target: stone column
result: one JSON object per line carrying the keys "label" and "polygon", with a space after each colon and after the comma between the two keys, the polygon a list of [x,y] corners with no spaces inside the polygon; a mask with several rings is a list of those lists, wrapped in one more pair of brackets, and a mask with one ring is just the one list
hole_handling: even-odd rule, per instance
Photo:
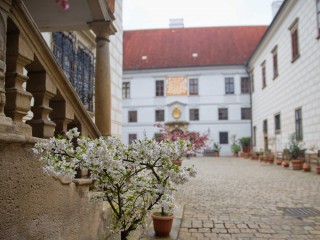
{"label": "stone column", "polygon": [[112,105],[111,98],[112,100],[111,85],[110,55],[109,52],[109,36],[114,34],[117,31],[111,21],[98,21],[96,22],[89,23],[90,28],[95,32],[96,36],[96,55],[95,78],[95,122],[98,128],[103,136],[107,136],[111,135],[111,115]]}
{"label": "stone column", "polygon": [[11,3],[11,1],[7,0],[5,0],[0,2],[0,124],[9,125],[13,124],[11,118],[6,117],[4,113],[4,107],[6,103],[5,88],[5,81],[6,63],[5,65],[6,59],[6,40],[7,24],[7,20]]}

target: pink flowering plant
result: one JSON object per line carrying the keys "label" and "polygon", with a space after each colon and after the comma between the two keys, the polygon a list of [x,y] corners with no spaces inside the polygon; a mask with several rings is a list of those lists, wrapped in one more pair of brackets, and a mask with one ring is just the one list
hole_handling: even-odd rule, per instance
{"label": "pink flowering plant", "polygon": [[144,223],[147,214],[155,207],[160,207],[163,213],[172,213],[175,207],[173,194],[176,190],[177,185],[186,183],[190,177],[194,177],[196,174],[194,167],[184,168],[179,168],[171,163],[171,159],[175,159],[187,150],[187,142],[183,140],[172,141],[166,140],[159,142],[146,139],[142,140],[138,140],[129,146],[122,144],[119,139],[112,137],[93,139],[79,136],[77,129],[71,129],[66,135],[66,139],[59,137],[41,141],[35,144],[34,152],[40,155],[40,159],[44,164],[44,171],[49,174],[55,176],[66,176],[72,178],[75,176],[77,169],[87,169],[91,172],[90,177],[95,181],[95,188],[102,193],[96,196],[93,200],[101,200],[109,202],[113,213],[113,230],[121,232],[121,240],[126,240],[131,232]]}
{"label": "pink flowering plant", "polygon": [[189,148],[187,152],[188,153],[193,153],[197,151],[206,146],[208,139],[209,132],[205,133],[202,134],[198,132],[191,131],[191,132],[187,131],[183,132],[184,131],[177,130],[171,131],[170,128],[164,125],[160,124],[156,124],[155,126],[160,130],[155,134],[155,140],[159,142],[165,140],[177,141],[178,140],[184,140],[189,142]]}

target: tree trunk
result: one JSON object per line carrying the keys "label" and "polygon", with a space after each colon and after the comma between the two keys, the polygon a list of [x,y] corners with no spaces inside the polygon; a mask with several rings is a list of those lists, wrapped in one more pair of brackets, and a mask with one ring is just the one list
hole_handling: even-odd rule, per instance
{"label": "tree trunk", "polygon": [[128,232],[126,231],[121,231],[121,240],[127,240],[128,234]]}

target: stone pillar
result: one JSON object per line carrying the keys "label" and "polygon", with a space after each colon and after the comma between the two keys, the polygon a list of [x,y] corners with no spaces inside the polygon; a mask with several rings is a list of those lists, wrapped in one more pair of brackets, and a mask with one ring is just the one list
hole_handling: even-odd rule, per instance
{"label": "stone pillar", "polygon": [[109,36],[114,34],[116,30],[111,21],[99,21],[95,22],[89,23],[90,28],[95,32],[96,36],[96,56],[95,79],[95,122],[100,132],[103,136],[107,136],[111,135],[111,115],[112,105],[111,98],[112,100],[111,85],[110,55],[109,52]]}
{"label": "stone pillar", "polygon": [[25,122],[32,126],[32,135],[36,137],[43,138],[49,138],[54,136],[54,133],[56,124],[48,118],[49,114],[52,110],[49,106],[50,99],[54,97],[56,94],[57,89],[46,72],[45,71],[39,72],[31,72],[31,70],[28,74],[29,78],[27,85],[27,91],[31,92],[34,98],[34,105],[31,109],[33,113],[33,118]]}
{"label": "stone pillar", "polygon": [[55,136],[60,135],[65,136],[65,134],[68,130],[68,124],[70,124],[74,119],[74,112],[71,106],[63,99],[52,99],[51,103],[50,101],[50,107],[54,110],[50,113],[50,117],[53,122],[55,122],[56,126],[55,131]]}
{"label": "stone pillar", "polygon": [[17,127],[18,132],[24,135],[32,135],[32,130],[30,126],[22,122],[23,117],[27,115],[29,110],[30,110],[32,94],[28,92],[23,88],[23,84],[29,79],[25,74],[24,67],[33,61],[34,55],[30,48],[27,44],[19,31],[16,27],[13,22],[10,22],[10,30],[8,25],[7,39],[8,43],[9,41],[6,57],[5,91],[6,97],[6,103],[4,109],[5,115],[9,117],[13,120]]}
{"label": "stone pillar", "polygon": [[7,25],[7,21],[10,5],[11,5],[11,1],[6,0],[0,2],[0,124],[8,125],[12,125],[12,120],[4,115],[4,107],[6,103],[5,88],[5,81],[6,63],[5,65],[6,59],[6,39]]}

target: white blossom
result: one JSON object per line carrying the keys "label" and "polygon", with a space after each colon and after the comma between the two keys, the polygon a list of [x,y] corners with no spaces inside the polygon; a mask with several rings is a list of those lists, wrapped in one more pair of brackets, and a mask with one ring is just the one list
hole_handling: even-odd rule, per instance
{"label": "white blossom", "polygon": [[[108,201],[112,207],[114,213],[113,220],[113,230],[125,230],[133,224],[133,229],[139,225],[144,224],[144,220],[149,210],[157,205],[161,207],[166,211],[172,213],[175,209],[175,202],[173,195],[176,190],[176,185],[186,183],[190,177],[196,176],[196,171],[194,167],[186,168],[179,168],[172,164],[171,160],[179,159],[187,150],[188,142],[180,140],[174,142],[170,141],[163,141],[159,143],[148,139],[134,141],[129,147],[121,143],[119,139],[112,137],[101,137],[97,139],[92,139],[84,137],[80,137],[79,131],[75,128],[68,131],[66,134],[67,139],[55,138],[39,141],[33,149],[34,153],[40,155],[40,159],[44,165],[43,170],[48,174],[55,176],[65,176],[74,177],[77,169],[87,168],[91,173],[90,177],[95,181],[95,186],[98,190],[102,191],[102,195],[94,196],[93,201],[101,200]],[[77,146],[74,146],[74,140],[77,137]]]}

